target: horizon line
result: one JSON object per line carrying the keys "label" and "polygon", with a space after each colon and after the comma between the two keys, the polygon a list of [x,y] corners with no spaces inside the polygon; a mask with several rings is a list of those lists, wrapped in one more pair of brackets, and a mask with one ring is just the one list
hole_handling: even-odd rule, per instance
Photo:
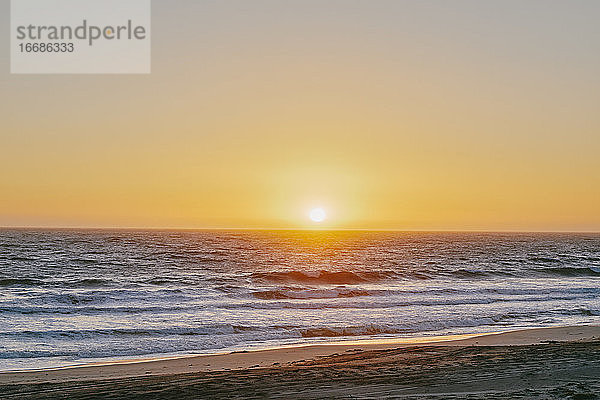
{"label": "horizon line", "polygon": [[316,227],[312,228],[274,227],[170,227],[145,227],[127,226],[123,227],[101,226],[25,226],[18,225],[14,226],[0,226],[0,230],[8,230],[12,229],[21,230],[95,230],[148,231],[310,231],[314,232],[323,231],[374,232],[388,232],[441,233],[530,233],[581,233],[600,234],[600,230],[528,230],[506,229],[414,229],[388,228],[352,228]]}

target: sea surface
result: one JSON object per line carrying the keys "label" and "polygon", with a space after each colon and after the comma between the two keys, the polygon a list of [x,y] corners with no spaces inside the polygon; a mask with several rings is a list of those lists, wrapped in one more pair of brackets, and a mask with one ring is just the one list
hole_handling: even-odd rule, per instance
{"label": "sea surface", "polygon": [[454,233],[321,231],[198,231],[48,230],[0,229],[0,370],[56,367],[93,361],[245,350],[300,343],[495,331],[569,324],[600,323],[600,235],[563,233]]}

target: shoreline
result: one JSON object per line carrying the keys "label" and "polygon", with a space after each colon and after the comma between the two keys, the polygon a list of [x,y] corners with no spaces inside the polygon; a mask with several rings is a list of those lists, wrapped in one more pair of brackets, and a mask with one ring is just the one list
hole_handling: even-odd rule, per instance
{"label": "shoreline", "polygon": [[134,356],[130,358],[124,358],[112,357],[105,360],[90,361],[50,367],[14,369],[0,370],[0,374],[28,372],[42,372],[93,366],[107,366],[115,364],[132,364],[201,357],[223,356],[226,355],[244,353],[254,353],[266,351],[290,349],[296,349],[315,346],[339,346],[352,345],[352,347],[370,345],[413,345],[428,344],[432,343],[441,345],[441,342],[448,342],[472,338],[481,336],[498,334],[533,328],[519,328],[514,330],[482,332],[478,333],[418,336],[408,337],[367,338],[361,337],[356,339],[338,340],[326,340],[318,342],[298,343],[264,346],[256,346],[256,348],[233,350],[228,350],[203,353],[195,353],[165,354]]}
{"label": "shoreline", "polygon": [[517,329],[510,331],[475,334],[418,337],[390,339],[382,339],[330,342],[322,344],[300,344],[267,349],[200,355],[186,355],[162,358],[132,359],[93,363],[44,369],[0,372],[0,385],[21,385],[78,381],[101,381],[111,379],[174,375],[194,373],[216,373],[228,371],[253,370],[264,368],[279,368],[292,366],[302,362],[311,361],[342,354],[366,352],[404,348],[425,347],[519,346],[600,341],[600,325],[574,325],[570,326]]}

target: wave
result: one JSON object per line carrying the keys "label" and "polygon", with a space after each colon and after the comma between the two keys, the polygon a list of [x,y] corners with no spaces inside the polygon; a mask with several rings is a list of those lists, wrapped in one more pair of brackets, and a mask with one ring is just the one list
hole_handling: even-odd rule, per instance
{"label": "wave", "polygon": [[464,268],[454,269],[442,269],[422,270],[408,269],[374,271],[329,271],[323,270],[312,272],[295,270],[291,271],[283,271],[254,273],[250,276],[254,281],[272,283],[289,283],[323,285],[354,285],[370,283],[378,283],[391,280],[428,280],[441,279],[476,280],[500,278],[523,278],[529,276],[555,276],[570,277],[589,276],[593,277],[600,276],[600,267],[592,266],[572,267],[574,266],[540,267],[525,267],[519,271],[512,269],[468,269]]}
{"label": "wave", "polygon": [[195,327],[173,327],[153,329],[119,328],[111,329],[71,330],[61,330],[6,332],[1,332],[0,337],[39,338],[46,338],[77,339],[92,338],[100,336],[155,336],[159,337],[170,336],[201,336],[222,335],[235,334],[258,330],[258,327],[228,324],[214,324]]}
{"label": "wave", "polygon": [[176,284],[180,282],[176,279],[168,278],[153,278],[142,282],[142,283],[153,285],[165,285]]}
{"label": "wave", "polygon": [[493,325],[508,319],[519,318],[519,315],[500,315],[496,316],[475,318],[460,318],[442,321],[427,320],[396,325],[383,325],[372,324],[352,326],[330,326],[310,327],[293,325],[271,326],[252,326],[228,324],[211,324],[194,327],[136,328],[95,329],[79,330],[45,330],[9,332],[0,332],[0,338],[25,340],[40,339],[46,341],[66,341],[96,340],[100,341],[113,340],[132,340],[126,338],[135,337],[146,340],[157,340],[175,336],[203,337],[210,341],[220,336],[230,336],[234,341],[252,338],[256,339],[279,338],[306,338],[356,336],[369,336],[387,334],[402,334],[431,331],[448,328]]}
{"label": "wave", "polygon": [[593,310],[586,308],[579,308],[572,311],[571,314],[575,315],[592,316],[600,316],[600,310]]}
{"label": "wave", "polygon": [[410,334],[420,332],[436,331],[444,329],[473,327],[495,325],[502,325],[503,320],[512,319],[515,317],[507,315],[499,315],[499,316],[464,318],[459,318],[454,320],[438,321],[424,321],[409,323],[405,325],[374,325],[342,327],[321,327],[302,329],[300,334],[305,338],[332,337],[374,336],[377,335],[389,335]]}
{"label": "wave", "polygon": [[446,300],[442,299],[438,300],[411,301],[382,301],[376,302],[368,301],[357,303],[322,303],[299,301],[291,301],[301,299],[280,299],[286,301],[274,303],[253,304],[249,303],[233,306],[229,305],[225,305],[221,308],[230,309],[236,309],[245,308],[251,310],[279,310],[283,309],[294,310],[355,310],[360,313],[369,310],[392,310],[396,308],[430,307],[451,306],[464,308],[478,305],[482,305],[498,303],[524,303],[553,301],[562,300],[576,300],[580,297],[575,297],[557,296],[559,297],[534,299],[495,299],[489,298],[461,300]]}
{"label": "wave", "polygon": [[47,280],[28,278],[7,278],[3,279],[0,279],[0,287],[8,287],[12,286],[19,287],[56,287],[77,288],[110,286],[114,284],[114,281],[107,279],[87,278],[76,280]]}
{"label": "wave", "polygon": [[73,281],[59,282],[69,287],[81,288],[92,287],[103,287],[112,286],[115,282],[109,279],[91,278],[86,278],[78,280]]}
{"label": "wave", "polygon": [[302,337],[306,338],[327,337],[361,336],[388,334],[410,333],[411,329],[377,327],[375,326],[369,326],[365,327],[357,327],[335,328],[312,328],[301,330]]}
{"label": "wave", "polygon": [[198,309],[197,305],[181,306],[166,305],[164,306],[115,306],[99,307],[95,306],[61,307],[54,306],[48,307],[34,307],[32,306],[28,307],[12,306],[6,307],[0,306],[0,313],[14,313],[26,315],[45,314],[54,314],[69,315],[73,314],[80,315],[87,315],[108,314],[115,315],[120,314],[163,313],[184,312],[188,311],[191,312]]}
{"label": "wave", "polygon": [[21,287],[26,286],[30,287],[33,286],[40,286],[44,284],[44,281],[38,279],[22,278],[7,278],[3,279],[0,279],[0,287],[17,286]]}
{"label": "wave", "polygon": [[[367,310],[391,310],[397,308],[432,307],[446,306],[463,307],[499,303],[531,304],[558,301],[569,301],[596,298],[594,294],[582,295],[557,294],[533,297],[491,297],[469,298],[440,298],[405,300],[398,296],[391,298],[376,297],[372,291],[322,292],[294,293],[274,291],[254,292],[251,297],[263,300],[281,300],[265,302],[248,301],[232,303],[220,302],[210,306],[216,309],[235,310],[337,310],[356,310],[361,313]],[[190,314],[195,313],[198,309],[198,304],[191,303],[182,305],[168,304],[160,306],[145,305],[139,306],[92,306],[76,304],[72,307],[43,306],[39,307],[29,306],[0,306],[0,313],[10,313],[26,315],[90,315],[149,314],[155,315],[163,313],[171,314],[175,313]],[[355,299],[351,301],[337,302],[325,301],[332,299]],[[363,301],[359,300],[361,297],[368,298]]]}
{"label": "wave", "polygon": [[537,257],[529,257],[529,261],[540,263],[559,263],[562,261],[561,260],[556,258],[544,257],[539,256]]}
{"label": "wave", "polygon": [[264,300],[287,299],[316,299],[339,298],[346,298],[362,296],[371,296],[370,292],[365,290],[351,289],[341,289],[319,290],[293,290],[284,289],[280,290],[272,290],[256,292],[252,293],[253,297]]}
{"label": "wave", "polygon": [[[473,280],[491,278],[523,278],[529,276],[558,276],[567,277],[590,276],[600,276],[600,267],[589,266],[583,267],[572,267],[568,266],[560,267],[539,267],[533,267],[525,268],[518,272],[514,270],[507,269],[501,270],[476,270],[460,269],[448,271],[437,271],[432,275],[441,277],[446,276],[452,278]],[[547,263],[554,262],[558,260],[551,261],[547,259]]]}
{"label": "wave", "polygon": [[600,276],[600,267],[552,267],[554,268],[549,268],[531,269],[536,272],[544,274],[560,276],[565,277],[596,277]]}
{"label": "wave", "polygon": [[[546,267],[534,266],[524,268],[519,272],[507,269],[501,270],[464,269],[440,269],[427,271],[410,269],[393,271],[389,270],[371,271],[306,271],[294,270],[290,271],[258,272],[250,274],[251,280],[262,283],[317,285],[345,285],[376,284],[388,281],[451,279],[462,280],[479,280],[499,278],[524,278],[528,276],[545,277],[600,277],[600,266],[566,266]],[[124,282],[120,284],[114,280],[101,278],[65,279],[6,278],[0,279],[0,287],[35,287],[58,288],[100,288],[104,287],[123,288],[128,284],[140,287],[155,286],[159,287],[182,286],[205,286],[213,283],[217,288],[221,288],[223,283],[230,281],[235,282],[235,278],[219,277],[206,282],[196,277],[189,279],[162,277],[157,277],[137,282]],[[279,297],[278,293],[272,293],[272,298],[286,298],[285,294]],[[263,295],[259,293],[255,297],[260,298],[269,297],[268,292]]]}
{"label": "wave", "polygon": [[590,300],[600,296],[600,288],[591,286],[566,288],[557,286],[516,288],[506,287],[449,288],[429,287],[361,287],[352,285],[307,287],[301,285],[256,289],[247,292],[241,288],[225,295],[214,293],[183,292],[178,289],[132,290],[88,290],[70,293],[44,292],[0,300],[0,313],[30,315],[72,314],[85,315],[161,314],[166,313],[196,314],[199,307],[230,310],[241,309],[269,310],[284,309],[350,309],[365,310],[437,306],[462,306],[493,303],[540,304],[556,301]]}
{"label": "wave", "polygon": [[392,271],[363,271],[359,272],[341,271],[330,271],[323,270],[315,272],[293,271],[284,271],[261,273],[253,273],[252,277],[254,280],[279,283],[286,282],[290,282],[314,284],[356,284],[372,282],[376,282],[387,279],[398,277],[398,274]]}

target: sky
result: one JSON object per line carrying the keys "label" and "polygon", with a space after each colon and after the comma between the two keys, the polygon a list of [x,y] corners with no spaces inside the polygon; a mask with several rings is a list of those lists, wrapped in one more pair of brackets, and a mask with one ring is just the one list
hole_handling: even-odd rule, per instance
{"label": "sky", "polygon": [[[364,1],[346,0],[152,1],[152,74],[146,75],[10,75],[8,1],[0,0],[0,226],[207,228],[300,228],[446,230],[600,231],[600,1]],[[312,224],[307,213],[316,206],[327,211],[326,221]]]}

